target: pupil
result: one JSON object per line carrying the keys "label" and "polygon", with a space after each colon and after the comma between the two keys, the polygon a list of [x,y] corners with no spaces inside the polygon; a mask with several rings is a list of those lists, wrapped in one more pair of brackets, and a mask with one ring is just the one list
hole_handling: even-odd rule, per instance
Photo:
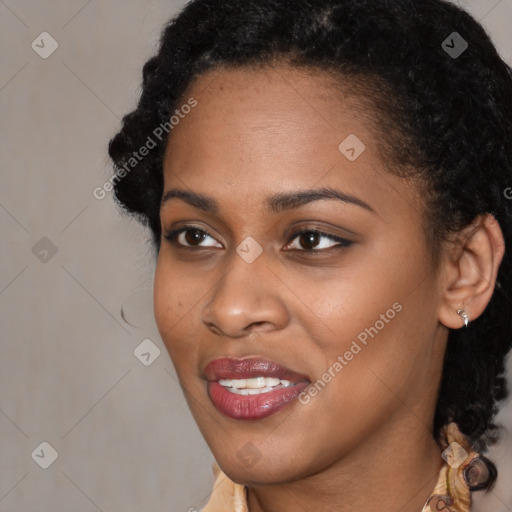
{"label": "pupil", "polygon": [[307,246],[307,248],[311,248],[318,244],[318,240],[319,234],[314,232],[309,232],[307,233],[302,235],[303,239],[305,242],[303,245]]}
{"label": "pupil", "polygon": [[[185,237],[188,244],[194,245],[194,242],[199,243],[203,240],[204,236],[204,233],[203,233],[198,230],[188,230]],[[194,233],[195,236],[190,236],[191,233]]]}

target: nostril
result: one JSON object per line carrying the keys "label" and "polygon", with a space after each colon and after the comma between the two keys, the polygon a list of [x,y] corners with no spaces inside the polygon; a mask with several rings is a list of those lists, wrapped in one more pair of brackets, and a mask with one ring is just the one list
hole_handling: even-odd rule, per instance
{"label": "nostril", "polygon": [[221,333],[221,332],[214,323],[210,322],[205,322],[206,327],[215,334],[220,335]]}
{"label": "nostril", "polygon": [[258,322],[254,322],[249,325],[245,330],[251,336],[258,335],[256,334],[262,333],[272,328],[270,324],[268,322],[264,321],[260,321]]}

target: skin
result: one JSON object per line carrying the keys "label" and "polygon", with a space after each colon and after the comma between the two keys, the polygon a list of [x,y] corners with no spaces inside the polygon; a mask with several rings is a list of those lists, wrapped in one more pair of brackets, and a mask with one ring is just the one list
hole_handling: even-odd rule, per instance
{"label": "skin", "polygon": [[[482,217],[443,246],[438,267],[433,265],[426,243],[422,194],[416,184],[386,173],[370,107],[351,95],[348,83],[345,96],[323,72],[310,73],[281,64],[267,69],[225,69],[200,76],[183,96],[196,98],[198,105],[171,132],[164,161],[164,192],[179,189],[209,195],[218,202],[218,213],[207,213],[176,197],[161,205],[162,241],[155,274],[154,305],[158,329],[169,352],[194,417],[222,470],[235,482],[249,485],[250,512],[333,511],[419,511],[435,485],[442,460],[431,431],[448,329],[464,325],[456,309],[464,308],[472,321],[481,314],[490,299],[503,252],[502,231],[491,216]],[[317,381],[351,345],[364,329],[374,325],[396,302],[403,307],[306,406],[296,401],[268,418],[256,421],[236,421],[221,414],[210,401],[202,372],[207,363],[221,357],[265,357]],[[317,200],[294,209],[270,213],[265,202],[270,195],[327,186],[365,201],[373,211],[334,199]],[[353,163],[340,153],[338,145],[354,133],[367,148]],[[264,250],[252,264],[241,258],[235,249],[250,235]],[[316,240],[293,233],[313,228],[353,242],[345,248],[324,235]],[[175,241],[181,248],[164,238],[167,231],[186,225],[194,226]],[[253,465],[237,454],[251,442],[259,458]],[[202,238],[194,238],[194,228],[206,231]]]}

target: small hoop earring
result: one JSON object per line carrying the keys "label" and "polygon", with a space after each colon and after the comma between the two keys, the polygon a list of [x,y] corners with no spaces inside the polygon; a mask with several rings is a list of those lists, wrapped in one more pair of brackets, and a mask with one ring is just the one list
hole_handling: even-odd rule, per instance
{"label": "small hoop earring", "polygon": [[459,309],[456,313],[460,315],[464,322],[464,326],[467,327],[468,327],[469,319],[467,314],[463,309]]}

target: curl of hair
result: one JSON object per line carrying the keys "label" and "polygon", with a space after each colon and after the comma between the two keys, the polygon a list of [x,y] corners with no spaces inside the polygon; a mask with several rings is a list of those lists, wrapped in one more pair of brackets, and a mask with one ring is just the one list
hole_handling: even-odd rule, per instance
{"label": "curl of hair", "polygon": [[[142,93],[136,109],[123,118],[122,127],[109,143],[109,154],[118,171],[129,164],[132,154],[145,144],[148,137],[178,109],[195,77],[222,67],[271,65],[277,59],[298,67],[320,69],[349,81],[355,93],[369,97],[377,114],[379,138],[390,171],[403,176],[415,176],[424,186],[428,215],[427,236],[434,258],[441,240],[471,223],[477,216],[491,212],[501,226],[507,247],[498,275],[496,288],[487,309],[465,329],[450,330],[434,424],[436,436],[443,425],[454,420],[479,452],[496,439],[495,417],[498,402],[506,396],[504,361],[512,342],[512,202],[504,193],[512,184],[512,77],[483,28],[466,12],[444,0],[258,0],[193,0],[163,28],[158,53],[144,64]],[[151,229],[156,250],[160,247],[161,231],[159,211],[163,188],[163,158],[167,133],[150,153],[114,184],[115,197],[121,206]],[[441,43],[456,30],[468,43],[468,49],[455,60],[444,51]]]}

